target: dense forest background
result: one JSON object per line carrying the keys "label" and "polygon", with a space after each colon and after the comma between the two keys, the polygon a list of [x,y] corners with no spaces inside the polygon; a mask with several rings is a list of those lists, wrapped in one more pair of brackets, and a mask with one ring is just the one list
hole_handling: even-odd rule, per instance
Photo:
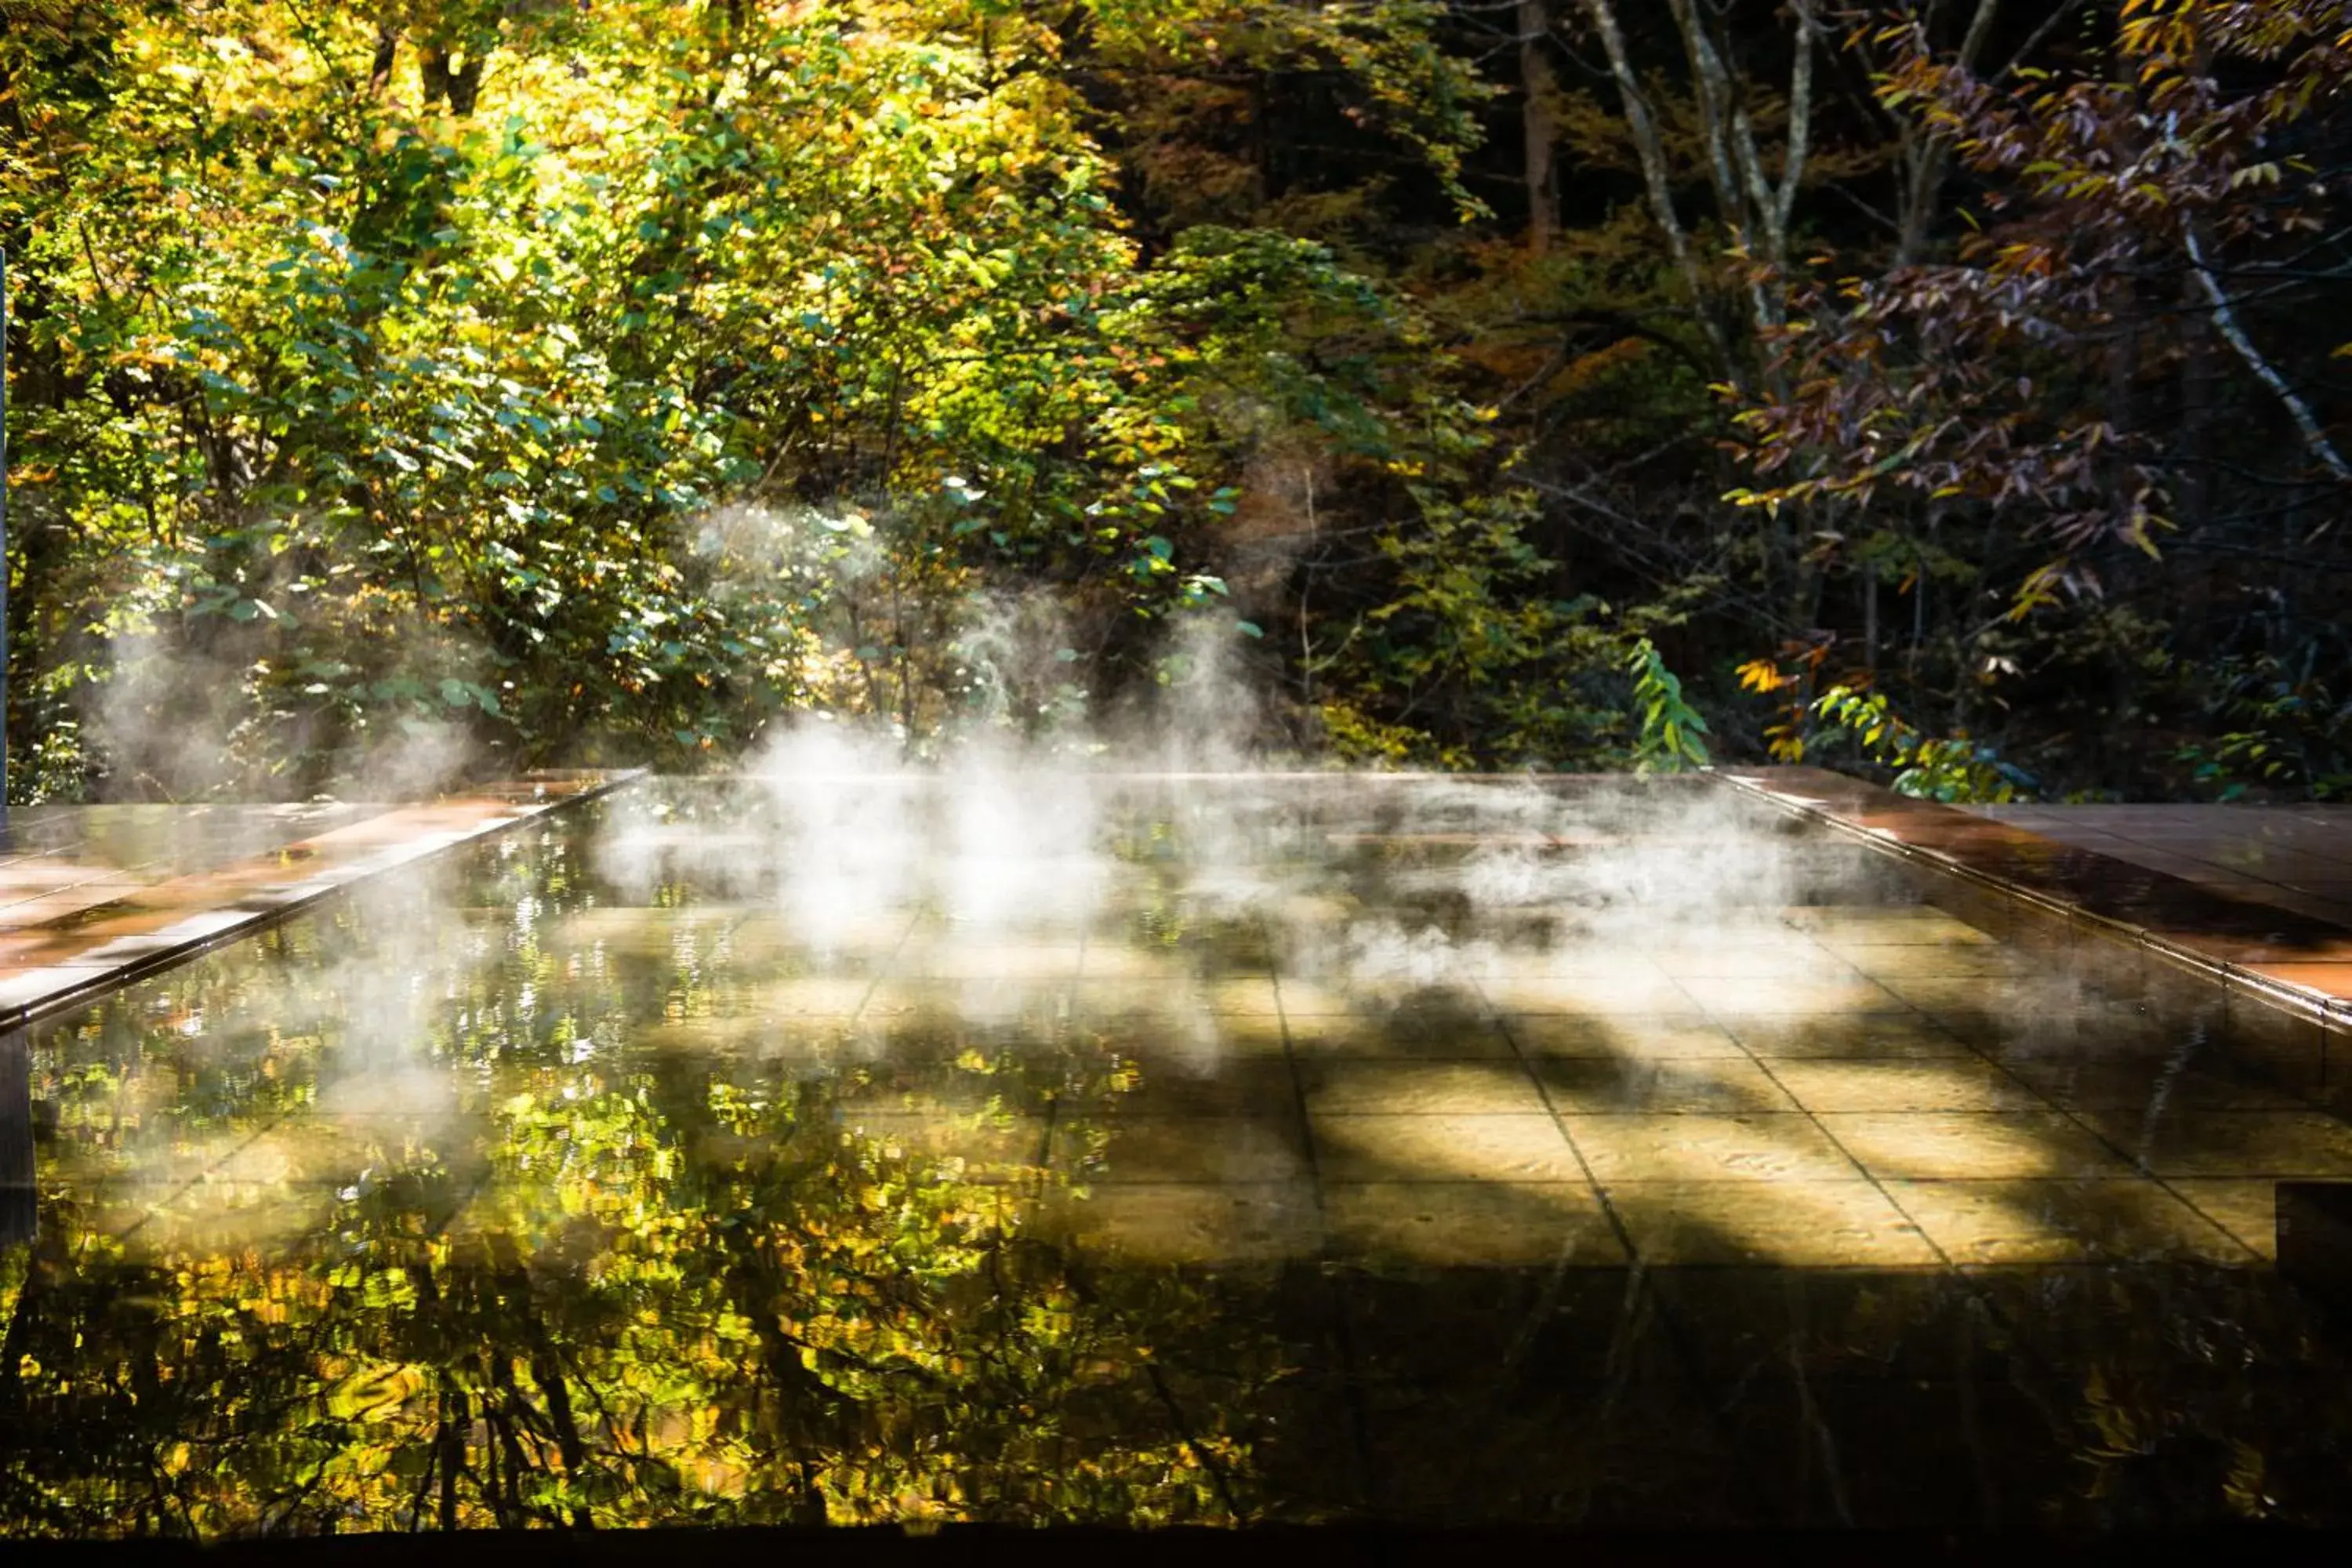
{"label": "dense forest background", "polygon": [[1267,748],[1366,765],[1586,769],[1773,756],[1862,769],[1928,794],[2200,798],[2352,795],[2352,5],[2346,0],[0,0],[0,240],[9,262],[9,726],[16,799],[383,793],[534,763],[725,762],[812,710],[887,721],[918,753],[971,721],[1079,744],[1206,659],[1252,701]]}

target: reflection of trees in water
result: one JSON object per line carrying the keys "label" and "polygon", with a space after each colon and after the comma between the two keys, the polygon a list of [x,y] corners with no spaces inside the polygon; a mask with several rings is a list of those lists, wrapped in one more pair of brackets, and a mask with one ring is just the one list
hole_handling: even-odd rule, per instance
{"label": "reflection of trees in water", "polygon": [[1548,1279],[1471,1269],[1349,1283],[1356,1376],[1375,1413],[1377,1499],[1384,1512],[1431,1523],[1715,1529],[1876,1527],[2135,1533],[2257,1520],[2339,1528],[2352,1519],[2352,1425],[2341,1336],[2257,1271],[2062,1267],[1990,1271],[1969,1281],[1926,1270],[1565,1270]]}
{"label": "reflection of trees in water", "polygon": [[[0,1530],[83,1534],[931,1518],[1156,1521],[1231,1518],[1248,1457],[1239,1442],[1174,1415],[1152,1361],[1192,1338],[1271,1379],[1279,1363],[1201,1291],[1169,1275],[1078,1279],[1062,1254],[1026,1237],[1025,1218],[1048,1177],[1034,1160],[966,1163],[852,1130],[840,1100],[892,1086],[891,1060],[816,1072],[747,1032],[692,1050],[638,1048],[622,1026],[703,1017],[744,976],[683,940],[665,955],[549,943],[549,921],[398,936],[435,1005],[423,1059],[457,1097],[405,1121],[314,1113],[352,1064],[336,996],[341,966],[382,944],[382,926],[341,917],[293,927],[112,1001],[40,1046],[36,1090],[61,1106],[41,1238],[5,1265],[14,1304],[0,1352]],[[967,1050],[908,1079],[954,1090],[967,1122],[1003,1121],[1045,1097],[1116,1093],[1116,1061],[1076,1038],[1059,1052]],[[218,1192],[122,1187],[191,1152],[286,1149],[266,1179]],[[542,916],[567,900],[541,879]],[[132,1197],[161,1211],[131,1228]]]}
{"label": "reflection of trees in water", "polygon": [[[2352,1432],[2340,1336],[2265,1274],[2227,1270],[2054,1268],[1951,1275],[1680,1270],[1297,1270],[1277,1280],[1074,1263],[1027,1224],[1053,1180],[1028,1130],[1055,1116],[1065,1151],[1087,1152],[1138,1068],[1108,1042],[1035,1016],[998,1032],[917,1009],[856,1040],[819,1025],[759,1026],[761,990],[795,967],[672,884],[645,910],[574,921],[604,896],[556,838],[478,861],[477,882],[410,910],[337,910],[238,946],[37,1036],[25,1070],[53,1120],[38,1241],[0,1253],[0,1531],[86,1534],[933,1518],[1150,1522],[1309,1514],[1328,1506],[1452,1521],[1990,1524],[2153,1528],[2255,1516],[2340,1524]],[[1263,963],[1260,926],[1189,900],[1176,858],[1138,855],[1124,916],[1132,946],[1177,950],[1202,973]],[[1348,1338],[1344,1369],[1293,1331],[1338,1301]],[[965,1158],[927,1145],[923,1133],[956,1133]],[[1367,888],[1396,867],[1353,867]]]}
{"label": "reflection of trees in water", "polygon": [[2067,1411],[2076,1440],[2076,1511],[2111,1528],[2153,1531],[2256,1520],[2339,1528],[2352,1520],[2352,1358],[2346,1353],[2346,1328],[2263,1271],[2089,1270],[2055,1281],[2049,1294],[2076,1298],[2050,1303],[2096,1335],[2074,1376],[2077,1395]]}

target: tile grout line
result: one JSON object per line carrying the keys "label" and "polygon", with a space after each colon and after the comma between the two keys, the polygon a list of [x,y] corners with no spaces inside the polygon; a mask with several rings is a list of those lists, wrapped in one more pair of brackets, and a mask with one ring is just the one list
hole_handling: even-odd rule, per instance
{"label": "tile grout line", "polygon": [[[1507,1042],[1523,1073],[1533,1082],[1560,1137],[1577,1161],[1598,1205],[1623,1253],[1628,1278],[1627,1304],[1646,1298],[1676,1370],[1721,1438],[1725,1413],[1714,1398],[1685,1336],[1685,1330],[1671,1302],[1656,1290],[1652,1270],[1634,1242],[1629,1226],[1607,1188],[1598,1181],[1585,1154],[1568,1128],[1565,1118],[1517,1037],[1476,977],[1468,977],[1486,1009],[1488,1021]],[[1611,1357],[1618,1355],[1627,1314],[1621,1313],[1619,1334],[1612,1339]],[[1751,1469],[1742,1465],[1737,1471],[1745,1490],[1755,1484]]]}
{"label": "tile grout line", "polygon": [[[1318,1226],[1317,1255],[1327,1265],[1336,1261],[1332,1255],[1332,1239],[1324,1179],[1308,1108],[1306,1086],[1283,994],[1278,967],[1274,963],[1269,942],[1266,975],[1275,1003],[1276,1019],[1283,1045],[1283,1058],[1291,1087],[1301,1147],[1305,1156],[1307,1177],[1315,1201]],[[1259,924],[1261,935],[1265,933],[1262,921]]]}
{"label": "tile grout line", "polygon": [[[2020,1088],[2039,1103],[2046,1113],[2053,1113],[2090,1136],[2131,1168],[2131,1180],[2147,1182],[2158,1188],[2221,1233],[2223,1237],[2242,1248],[2251,1257],[2258,1260],[2261,1255],[2235,1233],[2186,1196],[2095,1128],[2084,1121],[2080,1115],[2061,1104],[2030,1080],[2018,1074],[2008,1062],[1986,1050],[1966,1034],[1951,1026],[1942,1017],[1919,1005],[1910,1003],[1874,975],[1874,981],[1913,1010],[1931,1027],[1951,1038],[1979,1062],[1991,1068],[2011,1083]],[[1946,1256],[1948,1264],[1957,1269],[1958,1266],[1951,1263],[1940,1244],[1937,1243],[1889,1192],[1885,1196],[1941,1256]],[[1822,1135],[1830,1138],[1851,1161],[1853,1157],[1826,1127],[1822,1127]],[[1736,1028],[1726,1026],[1743,1050],[1749,1048],[1738,1037]],[[1766,1068],[1761,1058],[1757,1058],[1758,1066],[1779,1083],[1778,1076]],[[1856,1166],[1877,1185],[1878,1179],[1855,1161]],[[2103,1001],[2111,1006],[2119,1005],[2116,1000],[2103,994]],[[1798,1098],[1782,1084],[1781,1089],[1795,1101]],[[2059,1176],[2046,1179],[2057,1181],[2082,1179]],[[1811,1115],[1811,1109],[1799,1100],[1800,1107]]]}
{"label": "tile grout line", "polygon": [[[1066,994],[1066,1004],[1054,1022],[1060,1028],[1075,1034],[1084,1018],[1079,1005],[1087,981],[1087,955],[1093,942],[1094,924],[1088,921],[1079,922],[1076,961]],[[1046,1189],[1050,1186],[1055,1170],[1062,1097],[1058,1089],[1047,1097],[1038,1164],[1039,1177],[1032,1201],[1042,1208]],[[1074,1051],[1075,1039],[1065,1039],[1062,1047],[1066,1056]]]}
{"label": "tile grout line", "polygon": [[[2225,1225],[2090,1122],[2080,1112],[2063,1104],[2021,1074],[2009,1063],[1934,1015],[1927,1015],[1929,1024],[1958,1042],[1977,1058],[2027,1092],[2044,1108],[2087,1134],[2130,1167],[2134,1179],[2148,1183],[2199,1216],[2259,1264],[2262,1254]],[[2124,1004],[2101,991],[2102,1001],[2111,1008]]]}
{"label": "tile grout line", "polygon": [[1624,1265],[1639,1270],[1646,1266],[1625,1222],[1606,1187],[1599,1181],[1589,1160],[1567,1125],[1565,1116],[1519,1039],[1506,1020],[1507,1016],[1496,1006],[1485,985],[1475,977],[1468,977],[1486,1012],[1486,1020],[1506,1042],[1524,1079],[1533,1086],[1551,1122],[1576,1162],[1590,1192],[1624,1254]]}
{"label": "tile grout line", "polygon": [[1283,1057],[1292,1089],[1294,1110],[1317,1216],[1317,1262],[1326,1288],[1346,1410],[1361,1495],[1368,1508],[1381,1491],[1369,1418],[1364,1405],[1361,1365],[1345,1293],[1341,1289],[1323,1175],[1307,1105],[1305,1082],[1282,990],[1281,974],[1270,932],[1260,916],[1255,922],[1265,952],[1265,973],[1274,997],[1276,1019],[1283,1045]]}
{"label": "tile grout line", "polygon": [[[1717,1018],[1718,1026],[1749,1061],[1790,1101],[1814,1128],[1926,1244],[1946,1273],[1958,1279],[1959,1268],[1948,1251],[1885,1184],[1818,1116],[1741,1037],[1735,1023]],[[1852,968],[1906,1007],[1927,1016],[1883,982],[1836,953],[1810,932],[1790,923],[1790,929],[1824,953]],[[1694,995],[1691,999],[1704,1009],[1706,1005]],[[1689,994],[1677,977],[1674,983]]]}
{"label": "tile grout line", "polygon": [[[1816,1114],[1782,1084],[1746,1044],[1732,1026],[1727,1024],[1724,1029],[1737,1046],[1792,1100],[1820,1131],[1914,1230],[1940,1260],[1940,1273],[1954,1283],[1975,1306],[1978,1310],[2016,1337],[2023,1352],[2038,1363],[2044,1359],[2037,1349],[2030,1347],[2012,1314],[1990,1294],[1978,1279],[1955,1262],[1948,1252],[1885,1187],[1883,1182],[1825,1127],[1822,1126]],[[1971,1042],[1923,1008],[1912,1008],[1931,1026],[1947,1034],[1969,1051],[1982,1057]],[[2039,1093],[2028,1083],[2028,1091]],[[2095,1267],[2099,1260],[2090,1260]]]}

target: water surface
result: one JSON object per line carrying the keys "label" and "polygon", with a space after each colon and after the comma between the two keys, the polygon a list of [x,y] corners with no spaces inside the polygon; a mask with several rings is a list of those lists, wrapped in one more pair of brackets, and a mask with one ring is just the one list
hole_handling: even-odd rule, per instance
{"label": "water surface", "polygon": [[2129,1528],[2245,1517],[2344,1523],[2348,1398],[2340,1331],[2268,1268],[2273,1181],[2352,1174],[2352,1129],[2231,1067],[2208,1019],[2155,1016],[1934,909],[1854,847],[1809,839],[1695,788],[1204,781],[1101,792],[1038,780],[985,801],[914,784],[665,785],[541,826],[141,985],[13,1044],[37,1137],[38,1239],[0,1260],[0,1529],[62,1535],[948,1520],[1138,1524],[1361,1519],[1640,1525]]}

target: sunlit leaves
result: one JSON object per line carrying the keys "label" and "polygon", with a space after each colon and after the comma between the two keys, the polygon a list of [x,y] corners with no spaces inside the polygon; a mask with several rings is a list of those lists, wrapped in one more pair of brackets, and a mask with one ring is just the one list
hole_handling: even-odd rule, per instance
{"label": "sunlit leaves", "polygon": [[[1110,122],[1142,110],[1103,85],[1233,70],[1312,73],[1364,137],[1403,150],[1453,192],[1484,87],[1435,41],[1441,9],[1419,0],[1321,7],[1244,0],[1093,4],[1057,19],[990,0],[856,0],[730,6],[637,0],[590,9],[415,0],[378,13],[236,0],[205,9],[89,6],[88,36],[37,31],[5,44],[34,119],[11,137],[0,202],[29,231],[20,323],[59,394],[17,432],[41,484],[20,504],[64,543],[20,589],[58,661],[40,677],[53,740],[78,702],[143,734],[184,699],[159,671],[203,670],[207,710],[232,742],[216,776],[155,778],[166,790],[328,788],[423,725],[456,725],[481,765],[612,756],[675,762],[751,736],[781,710],[813,701],[887,708],[922,731],[956,660],[932,626],[979,586],[1042,584],[1144,620],[1205,602],[1200,537],[1240,510],[1246,452],[1273,416],[1396,475],[1426,476],[1458,421],[1423,419],[1396,305],[1327,250],[1271,233],[1202,228],[1149,258],[1120,207]],[[876,519],[872,546],[833,559],[715,521],[732,508]],[[895,626],[877,634],[860,595],[888,599]],[[96,751],[90,767],[163,765]]]}

